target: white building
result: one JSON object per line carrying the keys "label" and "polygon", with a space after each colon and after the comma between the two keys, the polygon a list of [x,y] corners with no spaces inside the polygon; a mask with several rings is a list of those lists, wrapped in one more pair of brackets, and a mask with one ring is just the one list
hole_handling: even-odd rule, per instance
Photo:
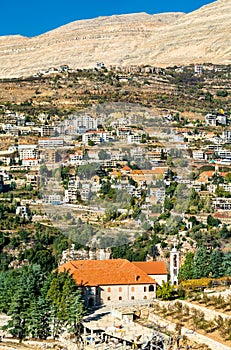
{"label": "white building", "polygon": [[110,141],[109,140],[109,136],[107,132],[101,131],[89,131],[82,135],[82,139],[83,143],[88,144],[89,141],[91,141],[97,144],[104,142]]}
{"label": "white building", "polygon": [[225,132],[224,130],[221,137],[222,139],[225,143],[231,143],[231,130],[226,130]]}
{"label": "white building", "polygon": [[60,148],[64,146],[64,140],[60,138],[41,138],[38,140],[38,144],[40,148]]}
{"label": "white building", "polygon": [[134,143],[140,143],[142,140],[142,134],[138,133],[140,134],[131,134],[127,136],[127,142],[131,144]]}
{"label": "white building", "polygon": [[38,154],[37,145],[33,144],[28,144],[30,145],[18,145],[18,149],[19,157],[20,160],[33,158],[37,158]]}
{"label": "white building", "polygon": [[23,159],[22,161],[22,165],[25,166],[31,167],[35,167],[39,165],[39,159],[35,158],[30,158],[26,159]]}
{"label": "white building", "polygon": [[193,150],[192,153],[193,159],[198,160],[204,160],[205,158],[205,154],[203,150]]}
{"label": "white building", "polygon": [[26,206],[18,206],[16,209],[16,215],[18,215],[25,218],[26,219],[28,219],[29,213],[29,208]]}

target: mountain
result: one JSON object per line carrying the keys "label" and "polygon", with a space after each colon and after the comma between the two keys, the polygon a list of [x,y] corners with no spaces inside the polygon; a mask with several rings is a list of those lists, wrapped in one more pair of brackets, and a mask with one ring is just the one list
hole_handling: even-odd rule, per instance
{"label": "mountain", "polygon": [[124,15],[116,15],[109,17],[100,17],[95,19],[76,21],[63,26],[36,37],[28,38],[18,35],[0,37],[0,78],[26,76],[36,73],[40,70],[67,64],[72,68],[86,68],[93,67],[97,61],[104,62],[106,66],[113,65],[142,65],[163,66],[210,62],[218,64],[231,64],[231,0],[218,0],[214,2],[188,14],[180,13],[168,13],[153,15],[144,13]]}

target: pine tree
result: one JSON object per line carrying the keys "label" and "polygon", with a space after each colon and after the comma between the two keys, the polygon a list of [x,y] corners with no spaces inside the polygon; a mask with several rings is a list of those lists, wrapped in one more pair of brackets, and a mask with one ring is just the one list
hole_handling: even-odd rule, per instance
{"label": "pine tree", "polygon": [[28,310],[30,303],[30,297],[26,289],[23,285],[21,285],[15,295],[11,303],[10,308],[8,312],[8,315],[12,317],[11,318],[3,329],[8,331],[15,337],[19,338],[20,343],[24,338],[25,338],[25,336],[29,334],[29,327],[28,329],[29,322],[28,324],[29,318]]}
{"label": "pine tree", "polygon": [[193,275],[195,276],[193,277],[198,279],[204,277],[208,277],[210,272],[209,259],[209,254],[206,248],[207,247],[201,246],[197,251],[194,257],[194,268]]}
{"label": "pine tree", "polygon": [[54,274],[50,287],[47,294],[47,297],[51,304],[52,326],[52,333],[54,338],[58,335],[60,331],[63,326],[68,326],[69,331],[79,334],[79,330],[80,322],[84,314],[84,308],[83,303],[81,300],[79,292],[73,278],[66,272],[58,274]]}
{"label": "pine tree", "polygon": [[180,281],[183,281],[188,279],[192,279],[194,276],[194,254],[191,252],[190,252],[186,254],[186,257],[184,262],[180,268],[178,277]]}
{"label": "pine tree", "polygon": [[209,262],[211,277],[215,278],[219,278],[219,277],[223,276],[223,270],[222,265],[223,259],[223,255],[222,251],[215,250],[211,252]]}
{"label": "pine tree", "polygon": [[51,335],[51,327],[50,329],[51,315],[50,305],[49,303],[43,296],[39,296],[37,300],[35,299],[31,302],[29,311],[28,311],[30,316],[28,329],[29,329],[30,334],[33,338],[46,339],[47,339],[47,337]]}

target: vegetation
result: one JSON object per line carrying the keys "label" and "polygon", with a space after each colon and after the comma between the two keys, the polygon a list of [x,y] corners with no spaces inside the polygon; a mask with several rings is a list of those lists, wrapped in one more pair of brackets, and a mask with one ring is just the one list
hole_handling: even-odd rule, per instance
{"label": "vegetation", "polygon": [[47,339],[47,337],[52,335],[54,340],[65,326],[69,332],[74,333],[77,341],[80,341],[80,323],[85,312],[81,297],[76,285],[71,276],[67,273],[56,273],[48,274],[43,271],[39,265],[34,264],[29,266],[25,266],[19,269],[7,271],[0,274],[0,310],[11,317],[7,324],[3,329],[11,333],[13,337],[17,337],[21,341],[27,336],[40,339]]}
{"label": "vegetation", "polygon": [[230,262],[231,252],[225,253],[219,250],[214,250],[210,251],[203,246],[197,250],[196,254],[190,253],[186,254],[185,260],[180,269],[179,274],[179,280],[183,281],[188,280],[195,279],[199,279],[205,277],[209,277],[218,278],[224,276],[231,276],[231,266]]}

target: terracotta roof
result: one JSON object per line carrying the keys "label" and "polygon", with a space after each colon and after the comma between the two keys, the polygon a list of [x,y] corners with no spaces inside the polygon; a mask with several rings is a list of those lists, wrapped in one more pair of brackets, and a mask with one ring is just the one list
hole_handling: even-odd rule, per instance
{"label": "terracotta roof", "polygon": [[146,274],[151,275],[161,275],[166,274],[168,273],[166,267],[165,263],[162,261],[152,261],[148,262],[133,262],[134,265],[143,270]]}
{"label": "terracotta roof", "polygon": [[95,286],[102,285],[118,285],[153,284],[157,283],[150,277],[141,269],[133,263],[125,259],[112,259],[110,260],[80,260],[70,261],[60,266],[58,269],[59,272],[68,271],[71,273],[77,285]]}
{"label": "terracotta roof", "polygon": [[131,171],[131,168],[127,166],[125,166],[121,169],[124,171]]}
{"label": "terracotta roof", "polygon": [[143,175],[143,174],[142,170],[134,170],[129,173],[132,175]]}
{"label": "terracotta roof", "polygon": [[166,167],[158,167],[160,168],[156,168],[149,170],[142,170],[142,172],[146,175],[150,174],[151,175],[156,175],[160,174],[162,175],[169,169]]}

